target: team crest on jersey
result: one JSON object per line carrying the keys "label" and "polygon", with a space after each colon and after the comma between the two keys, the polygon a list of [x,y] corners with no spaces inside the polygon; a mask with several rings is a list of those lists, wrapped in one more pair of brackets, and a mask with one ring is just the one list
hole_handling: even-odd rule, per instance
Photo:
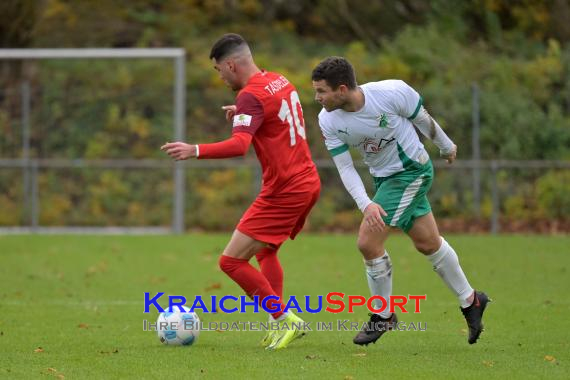
{"label": "team crest on jersey", "polygon": [[383,114],[378,117],[377,116],[378,126],[380,128],[386,128],[388,125],[387,115],[385,114]]}
{"label": "team crest on jersey", "polygon": [[238,114],[240,115],[235,115],[233,119],[233,127],[244,126],[250,126],[251,124],[252,117],[251,115],[243,114]]}

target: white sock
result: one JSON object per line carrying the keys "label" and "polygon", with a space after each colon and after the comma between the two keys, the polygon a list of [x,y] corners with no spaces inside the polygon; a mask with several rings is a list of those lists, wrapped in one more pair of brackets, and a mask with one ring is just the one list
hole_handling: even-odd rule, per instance
{"label": "white sock", "polygon": [[[390,306],[389,303],[390,299],[389,298],[392,293],[392,263],[386,250],[384,255],[378,258],[370,260],[364,260],[366,268],[366,275],[370,291],[373,296],[375,295],[382,296],[386,301],[387,305],[386,309],[378,314],[384,319],[389,318],[392,314],[389,310]],[[378,309],[382,307],[381,301],[375,299],[374,303],[375,303],[374,307]]]}
{"label": "white sock", "polygon": [[427,256],[432,264],[434,269],[443,280],[448,287],[458,298],[462,308],[468,307],[471,304],[468,300],[473,293],[473,289],[470,285],[459,263],[458,256],[454,250],[442,236],[441,238],[442,244],[438,251],[432,254]]}

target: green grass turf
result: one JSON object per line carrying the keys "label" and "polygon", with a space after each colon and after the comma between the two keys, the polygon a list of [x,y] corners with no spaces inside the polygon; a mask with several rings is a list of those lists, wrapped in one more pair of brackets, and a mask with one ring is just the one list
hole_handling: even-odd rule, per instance
{"label": "green grass turf", "polygon": [[[427,331],[397,331],[386,334],[377,344],[364,348],[352,344],[353,331],[313,332],[280,352],[266,352],[258,344],[263,332],[202,332],[198,343],[191,347],[171,347],[160,345],[155,332],[143,332],[143,320],[156,321],[157,312],[143,314],[143,292],[163,291],[167,294],[180,294],[192,299],[196,295],[239,295],[242,291],[217,268],[217,258],[230,235],[153,236],[0,236],[0,378],[145,378],[172,377],[216,379],[269,378],[280,379],[465,378],[568,378],[570,371],[570,298],[569,293],[570,237],[474,236],[448,236],[473,286],[484,290],[495,300],[486,311],[486,329],[477,345],[467,345],[464,321],[454,298],[423,257],[415,251],[405,235],[394,235],[387,245],[394,264],[394,294],[427,294],[420,314],[399,314],[401,321],[426,323]],[[363,266],[352,235],[305,235],[284,244],[280,256],[285,269],[285,295],[322,295],[334,291],[368,296]],[[340,313],[300,314],[304,319],[313,323],[348,319],[359,322],[367,319],[366,311],[360,307],[354,314]],[[264,314],[207,314],[199,312],[203,322],[266,321]]]}

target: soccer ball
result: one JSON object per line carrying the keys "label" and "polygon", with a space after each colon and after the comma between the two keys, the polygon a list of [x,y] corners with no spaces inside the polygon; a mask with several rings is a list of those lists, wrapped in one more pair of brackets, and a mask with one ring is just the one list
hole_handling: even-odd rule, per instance
{"label": "soccer ball", "polygon": [[182,345],[189,346],[195,344],[199,336],[200,330],[200,320],[196,313],[190,311],[189,307],[183,306],[185,312],[179,311],[178,307],[173,307],[173,311],[171,312],[166,311],[159,314],[157,322],[157,332],[159,340],[164,344],[177,346]]}

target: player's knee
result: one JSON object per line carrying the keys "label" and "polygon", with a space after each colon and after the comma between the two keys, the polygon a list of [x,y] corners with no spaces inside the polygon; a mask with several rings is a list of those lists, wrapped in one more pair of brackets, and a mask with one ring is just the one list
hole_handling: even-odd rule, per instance
{"label": "player's knee", "polygon": [[382,247],[375,246],[370,240],[365,237],[361,236],[359,236],[357,240],[357,247],[364,257],[378,257],[380,253],[384,252]]}
{"label": "player's knee", "polygon": [[224,258],[226,257],[222,255],[219,257],[218,264],[219,268],[224,272],[227,273],[227,271],[229,268],[227,262]]}
{"label": "player's knee", "polygon": [[365,239],[360,236],[359,236],[357,240],[357,246],[359,251],[364,254],[368,249],[368,245]]}
{"label": "player's knee", "polygon": [[258,262],[260,263],[264,260],[268,258],[273,257],[277,254],[277,249],[273,247],[265,247],[255,255]]}
{"label": "player's knee", "polygon": [[229,274],[233,272],[236,268],[237,266],[235,262],[235,259],[230,258],[229,256],[221,255],[218,262],[219,267],[224,273]]}
{"label": "player's knee", "polygon": [[421,253],[425,255],[430,255],[437,251],[439,248],[441,244],[440,239],[430,239],[432,240],[427,240],[415,241],[414,244],[417,250]]}

